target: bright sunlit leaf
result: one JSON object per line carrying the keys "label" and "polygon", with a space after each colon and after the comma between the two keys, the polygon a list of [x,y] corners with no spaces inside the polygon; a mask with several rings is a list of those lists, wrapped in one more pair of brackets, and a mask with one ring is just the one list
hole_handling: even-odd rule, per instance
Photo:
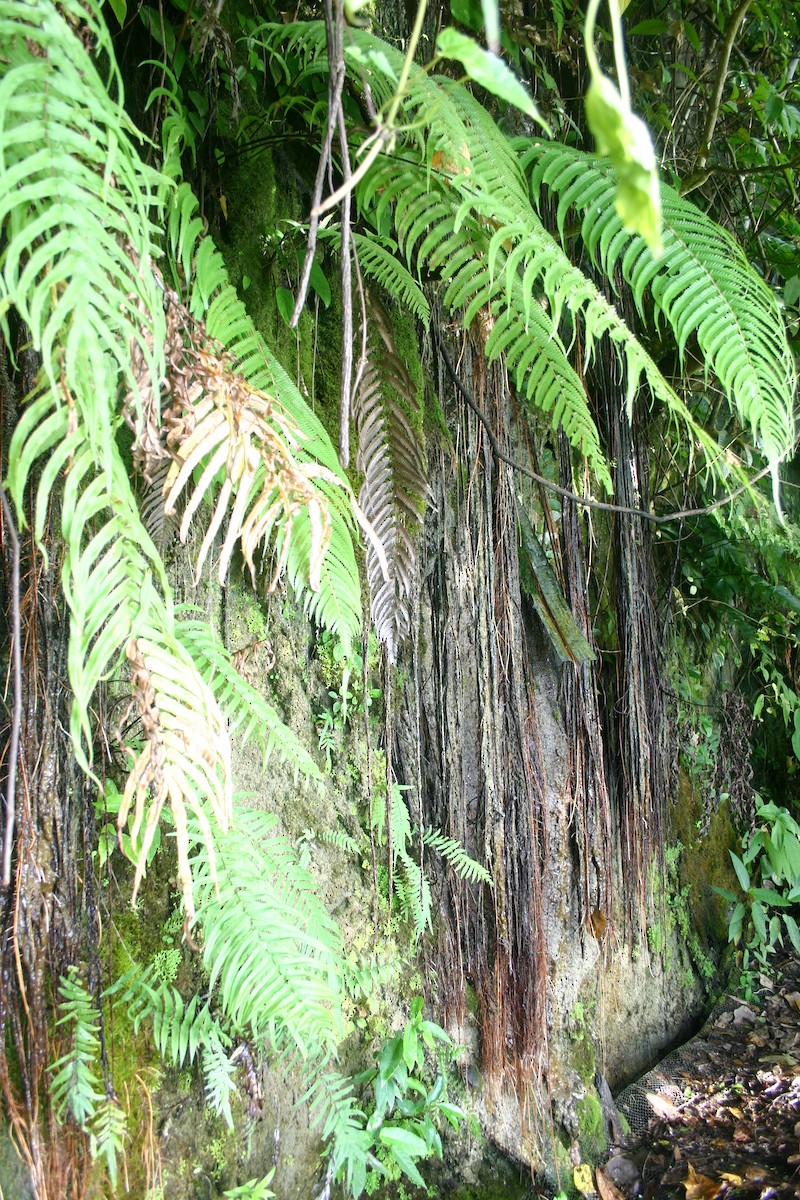
{"label": "bright sunlit leaf", "polygon": [[437,53],[442,57],[452,59],[460,63],[471,80],[495,95],[518,108],[536,121],[550,134],[550,129],[522,84],[504,61],[495,54],[482,48],[471,38],[452,28],[446,28],[440,32],[437,41]]}
{"label": "bright sunlit leaf", "polygon": [[614,83],[604,75],[596,73],[592,78],[586,97],[585,108],[588,125],[595,139],[598,153],[610,158],[617,171],[616,209],[625,228],[643,237],[655,257],[660,257],[663,251],[661,228],[661,205],[656,158],[647,126],[623,101]]}

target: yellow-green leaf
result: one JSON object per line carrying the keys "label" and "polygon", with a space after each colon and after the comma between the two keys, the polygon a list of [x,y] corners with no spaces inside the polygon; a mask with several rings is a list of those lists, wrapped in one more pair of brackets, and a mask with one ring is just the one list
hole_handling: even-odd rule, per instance
{"label": "yellow-green leaf", "polygon": [[613,82],[601,74],[594,74],[587,93],[585,103],[587,122],[596,142],[598,153],[609,157],[617,170],[616,208],[625,228],[642,236],[655,256],[659,257],[663,250],[661,232],[661,206],[656,159],[649,132],[643,121],[626,106]]}
{"label": "yellow-green leaf", "polygon": [[482,48],[476,41],[452,28],[446,28],[439,33],[437,41],[437,52],[440,56],[460,62],[470,79],[493,94],[518,108],[539,123],[550,134],[550,129],[525,89],[506,63],[495,54]]}

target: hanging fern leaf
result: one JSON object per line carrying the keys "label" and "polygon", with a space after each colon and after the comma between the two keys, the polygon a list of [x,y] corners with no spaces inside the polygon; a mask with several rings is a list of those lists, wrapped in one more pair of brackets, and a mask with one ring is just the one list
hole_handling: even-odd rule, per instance
{"label": "hanging fern leaf", "polygon": [[123,1107],[114,1096],[109,1095],[105,1097],[95,1112],[89,1131],[90,1137],[90,1152],[93,1159],[105,1166],[112,1189],[116,1192],[118,1179],[118,1159],[124,1155],[127,1136],[127,1115]]}
{"label": "hanging fern leaf", "polygon": [[421,524],[428,489],[420,433],[411,426],[418,415],[416,388],[396,351],[389,314],[375,297],[368,295],[367,314],[371,334],[364,372],[353,406],[359,445],[356,465],[365,477],[358,499],[382,546],[389,567],[388,578],[371,543],[367,548],[367,572],[374,624],[379,639],[384,643],[391,663],[396,659],[398,648],[409,632],[416,558],[414,535]]}
{"label": "hanging fern leaf", "polygon": [[55,401],[62,404],[65,388],[75,404],[97,460],[108,471],[115,457],[113,415],[109,401],[122,377],[135,397],[138,393],[130,346],[137,349],[150,382],[156,389],[163,370],[163,302],[150,266],[154,255],[153,205],[159,178],[140,158],[135,143],[141,138],[122,108],[122,87],[109,34],[96,5],[67,0],[57,6],[49,0],[1,0],[0,129],[0,324],[9,345],[8,308],[13,305],[27,325]]}
{"label": "hanging fern leaf", "polygon": [[469,882],[482,882],[492,885],[493,881],[490,872],[479,863],[468,855],[460,842],[447,836],[440,831],[429,828],[423,832],[422,837],[424,844],[434,849],[445,858],[457,874]]}
{"label": "hanging fern leaf", "polygon": [[195,993],[187,1003],[173,985],[162,981],[153,965],[145,970],[136,964],[105,991],[104,995],[125,1006],[136,1034],[143,1024],[152,1026],[153,1040],[162,1057],[178,1069],[193,1062],[201,1050],[213,1037],[224,1046],[230,1045],[230,1039],[211,1012],[209,1005]]}
{"label": "hanging fern leaf", "polygon": [[105,1096],[97,1073],[100,1057],[100,1043],[99,1036],[100,1014],[90,994],[80,979],[77,968],[73,966],[59,982],[60,1005],[57,1026],[66,1029],[70,1044],[67,1053],[50,1066],[50,1093],[56,1114],[60,1120],[66,1111],[83,1130],[87,1129]]}
{"label": "hanging fern leaf", "polygon": [[347,1194],[356,1197],[360,1196],[364,1188],[367,1168],[370,1164],[374,1135],[366,1130],[366,1116],[357,1106],[353,1093],[353,1082],[334,1071],[326,1071],[324,1063],[305,1075],[306,1089],[298,1102],[307,1106],[312,1129],[318,1129],[329,1148],[330,1167],[334,1180],[344,1183]]}
{"label": "hanging fern leaf", "polygon": [[217,985],[222,1011],[234,1027],[256,1038],[268,1037],[278,1046],[290,1043],[305,1054],[333,1044],[341,1034],[339,1023],[339,965],[342,955],[341,934],[316,895],[312,876],[300,867],[288,841],[276,832],[277,819],[263,812],[237,811],[235,825],[225,833],[214,830],[215,880],[202,847],[200,828],[193,825],[195,890],[197,920],[203,935],[203,955],[213,989]]}
{"label": "hanging fern leaf", "polygon": [[200,618],[200,610],[189,605],[178,609],[179,620],[174,624],[177,640],[190,652],[193,662],[214,694],[228,721],[231,734],[238,733],[244,744],[254,736],[263,750],[265,766],[274,749],[294,770],[296,775],[317,781],[321,779],[319,768],[305,747],[258,690],[237,671],[231,657],[210,625]]}
{"label": "hanging fern leaf", "polygon": [[795,432],[793,410],[796,376],[783,318],[773,293],[755,273],[740,248],[725,231],[666,184],[661,188],[664,229],[664,257],[655,259],[643,239],[625,230],[614,208],[615,174],[609,163],[563,145],[519,141],[522,166],[531,170],[531,186],[538,201],[543,187],[558,198],[557,220],[562,239],[568,213],[573,209],[581,216],[581,235],[593,259],[612,282],[618,268],[631,289],[642,319],[646,316],[644,297],[649,292],[657,317],[662,314],[671,325],[682,360],[690,337],[695,337],[706,364],[717,375],[729,399],[773,465],[794,446]]}
{"label": "hanging fern leaf", "polygon": [[427,930],[432,930],[432,901],[429,880],[416,861],[407,854],[398,856],[398,863],[394,878],[394,886],[404,918],[413,924],[414,938],[418,941]]}
{"label": "hanging fern leaf", "polygon": [[205,1083],[205,1091],[207,1102],[214,1112],[224,1120],[229,1130],[233,1130],[234,1125],[231,1102],[237,1091],[235,1080],[236,1066],[231,1060],[221,1040],[216,1034],[212,1033],[205,1042],[202,1054],[202,1061]]}
{"label": "hanging fern leaf", "polygon": [[[402,307],[427,327],[430,320],[430,307],[420,286],[399,256],[399,248],[393,239],[372,233],[368,235],[353,230],[352,235],[360,270],[366,278],[374,280],[388,294],[395,298]],[[338,250],[341,243],[341,234],[336,228],[326,231],[328,238]]]}

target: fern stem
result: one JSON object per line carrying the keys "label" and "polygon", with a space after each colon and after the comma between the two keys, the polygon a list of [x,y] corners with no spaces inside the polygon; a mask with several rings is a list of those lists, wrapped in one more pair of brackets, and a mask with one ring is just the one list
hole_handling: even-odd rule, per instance
{"label": "fern stem", "polygon": [[14,839],[16,776],[22,709],[21,644],[20,600],[20,544],[11,508],[4,490],[0,487],[0,503],[12,549],[11,608],[13,679],[13,709],[11,730],[8,748],[5,825],[2,860],[2,888],[9,888],[11,880],[11,857]]}

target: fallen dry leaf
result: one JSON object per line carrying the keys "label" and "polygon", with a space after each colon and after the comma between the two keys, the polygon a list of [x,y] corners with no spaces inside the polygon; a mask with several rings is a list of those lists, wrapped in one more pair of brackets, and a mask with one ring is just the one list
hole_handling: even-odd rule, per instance
{"label": "fallen dry leaf", "polygon": [[720,1192],[723,1186],[722,1182],[696,1172],[689,1162],[687,1178],[682,1182],[686,1192],[686,1200],[713,1200]]}
{"label": "fallen dry leaf", "polygon": [[602,940],[607,928],[607,916],[598,908],[594,908],[590,916],[589,921],[593,935],[598,941]]}
{"label": "fallen dry leaf", "polygon": [[720,1179],[734,1186],[741,1186],[743,1182],[742,1177],[736,1174],[727,1172],[721,1172]]}
{"label": "fallen dry leaf", "polygon": [[615,1185],[602,1168],[598,1167],[595,1175],[598,1192],[602,1200],[626,1200],[623,1192]]}
{"label": "fallen dry leaf", "polygon": [[647,1092],[646,1098],[656,1115],[663,1120],[672,1121],[680,1118],[680,1112],[672,1103],[657,1093]]}

